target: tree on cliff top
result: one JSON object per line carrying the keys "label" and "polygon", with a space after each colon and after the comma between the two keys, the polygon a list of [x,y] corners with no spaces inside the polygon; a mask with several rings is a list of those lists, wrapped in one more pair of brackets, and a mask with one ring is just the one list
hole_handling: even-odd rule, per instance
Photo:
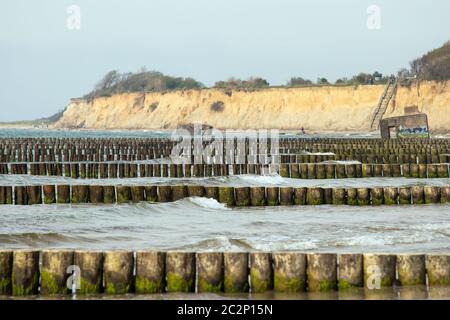
{"label": "tree on cliff top", "polygon": [[447,41],[444,45],[439,48],[430,51],[421,57],[414,60],[410,62],[410,73],[414,76],[421,80],[428,80],[443,81],[450,80],[450,41]]}
{"label": "tree on cliff top", "polygon": [[138,73],[120,73],[116,70],[113,70],[107,73],[96,85],[93,91],[84,96],[84,98],[92,98],[104,96],[110,96],[117,93],[134,92],[150,92],[183,89],[191,89],[204,87],[204,85],[192,78],[172,77],[156,71],[146,71],[143,67]]}
{"label": "tree on cliff top", "polygon": [[269,86],[269,82],[266,80],[260,77],[251,77],[246,80],[242,80],[237,78],[232,77],[225,81],[217,81],[214,85],[214,87],[218,88],[237,89],[251,89],[267,87]]}

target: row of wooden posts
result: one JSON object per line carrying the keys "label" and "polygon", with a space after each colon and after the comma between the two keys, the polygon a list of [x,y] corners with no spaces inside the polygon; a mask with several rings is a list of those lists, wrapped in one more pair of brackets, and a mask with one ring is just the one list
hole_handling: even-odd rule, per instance
{"label": "row of wooden posts", "polygon": [[[234,162],[239,162],[247,164],[256,163],[261,163],[270,156],[274,156],[279,158],[281,163],[316,163],[333,160],[338,161],[357,161],[362,163],[377,164],[400,164],[407,163],[418,164],[450,163],[450,154],[437,154],[439,155],[409,153],[400,155],[392,154],[313,154],[291,153],[280,153],[277,155],[269,155],[269,153],[254,154],[253,152],[243,152],[234,156]],[[105,155],[99,153],[93,154],[64,154],[61,156],[56,156],[49,154],[36,157],[25,157],[21,156],[7,157],[4,155],[0,155],[0,163],[16,162],[17,163],[26,162],[30,163],[47,162],[53,162],[57,163],[66,162],[87,162],[142,161],[168,158],[171,154],[170,149],[167,153],[154,153],[150,155],[140,154],[141,155],[131,154],[114,154],[112,153]],[[220,159],[220,163],[225,163],[226,155],[220,158],[214,155],[209,158]],[[195,157],[191,155],[191,162],[195,162]]]}
{"label": "row of wooden posts", "polygon": [[82,163],[20,163],[0,164],[0,174],[9,174],[62,176],[76,178],[89,178],[93,179],[104,178],[168,177],[174,178],[224,176],[242,174],[259,174],[279,172],[280,176],[299,179],[325,179],[348,178],[385,177],[439,178],[449,178],[449,164],[367,164],[322,163],[266,165],[258,164],[237,164],[231,165],[209,164],[182,164],[158,163],[154,164],[126,163]]}
{"label": "row of wooden posts", "polygon": [[421,186],[385,187],[324,188],[320,187],[241,187],[219,186],[183,185],[157,185],[135,186],[118,185],[114,186],[98,185],[35,185],[31,186],[0,186],[0,204],[30,205],[41,204],[68,203],[77,204],[82,203],[103,204],[149,202],[170,202],[180,200],[187,197],[203,197],[212,198],[231,207],[257,206],[294,205],[321,205],[325,204],[342,205],[380,205],[450,203],[450,186]]}
{"label": "row of wooden posts", "polygon": [[[54,161],[131,161],[155,159],[169,156],[173,148],[178,142],[165,138],[116,138],[111,139],[77,138],[45,139],[39,138],[9,138],[0,140],[0,162],[31,162]],[[396,141],[389,141],[377,139],[320,139],[282,138],[278,142],[280,153],[295,155],[305,151],[316,153],[330,152],[335,154],[334,160],[355,160],[366,163],[438,163],[449,162],[450,144],[448,139],[425,139],[421,141],[417,139]],[[247,138],[242,151],[236,137],[233,141],[235,151],[248,154],[253,142]],[[291,158],[288,162],[306,163],[319,161],[314,159],[315,156],[303,157],[309,155],[303,155],[293,162]],[[265,149],[270,150],[271,140],[262,140]]]}
{"label": "row of wooden posts", "polygon": [[46,250],[41,251],[25,250],[2,250],[0,256],[0,294],[20,296],[42,294],[42,295],[75,293],[80,294],[124,294],[128,293],[147,294],[171,292],[259,293],[273,290],[277,292],[292,293],[305,291],[320,292],[353,288],[379,289],[395,285],[406,286],[450,286],[450,254],[355,254],[284,252],[229,252],[137,251],[112,251],[100,252],[96,251]]}

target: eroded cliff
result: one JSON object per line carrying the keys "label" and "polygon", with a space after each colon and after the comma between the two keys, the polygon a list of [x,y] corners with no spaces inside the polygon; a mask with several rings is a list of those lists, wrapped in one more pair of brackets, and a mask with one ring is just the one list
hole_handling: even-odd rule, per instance
{"label": "eroded cliff", "polygon": [[[172,129],[180,125],[198,122],[220,128],[248,129],[253,128],[275,128],[287,130],[297,130],[303,126],[308,130],[321,131],[368,131],[370,118],[384,89],[384,85],[368,85],[366,86],[283,88],[271,88],[254,91],[228,91],[217,89],[189,90],[160,93],[129,93],[99,98],[90,101],[79,99],[73,99],[61,118],[53,127],[60,128],[125,129]],[[419,86],[415,85],[408,87],[399,86],[395,99],[388,108],[385,117],[402,115],[404,106],[417,105],[420,111],[427,114],[431,131],[450,131],[450,96],[449,83],[422,82]]]}

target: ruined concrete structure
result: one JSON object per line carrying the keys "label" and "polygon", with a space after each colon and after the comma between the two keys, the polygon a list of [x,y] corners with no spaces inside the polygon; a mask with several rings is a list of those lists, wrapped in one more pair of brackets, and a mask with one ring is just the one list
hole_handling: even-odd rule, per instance
{"label": "ruined concrete structure", "polygon": [[409,106],[404,108],[405,115],[401,116],[387,118],[380,120],[380,126],[381,136],[383,139],[396,138],[429,138],[428,121],[427,115],[423,113],[419,113],[417,106]]}

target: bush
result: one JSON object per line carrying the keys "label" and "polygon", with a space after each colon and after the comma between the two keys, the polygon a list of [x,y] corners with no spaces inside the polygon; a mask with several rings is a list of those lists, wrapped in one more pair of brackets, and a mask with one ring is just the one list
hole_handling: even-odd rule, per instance
{"label": "bush", "polygon": [[287,82],[287,86],[297,86],[312,85],[312,81],[307,79],[305,79],[301,77],[293,77]]}
{"label": "bush", "polygon": [[204,88],[203,84],[190,77],[185,78],[168,76],[156,71],[147,71],[144,69],[136,73],[120,73],[115,70],[109,72],[98,82],[93,91],[85,95],[84,98],[88,99],[92,98],[110,96],[114,94],[130,92],[159,92],[168,90],[185,89],[189,89]]}
{"label": "bush", "polygon": [[224,108],[224,103],[221,101],[217,101],[213,103],[212,103],[210,107],[212,111],[217,112],[222,112]]}
{"label": "bush", "polygon": [[160,105],[156,102],[152,103],[149,107],[150,111],[152,112],[156,110],[156,108]]}

